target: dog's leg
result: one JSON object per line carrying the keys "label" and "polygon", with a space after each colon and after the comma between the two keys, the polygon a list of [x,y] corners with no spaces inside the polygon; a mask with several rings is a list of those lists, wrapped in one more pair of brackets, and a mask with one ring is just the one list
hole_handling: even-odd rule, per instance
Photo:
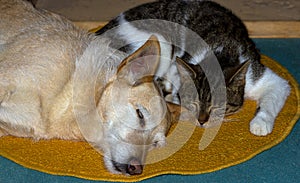
{"label": "dog's leg", "polygon": [[12,93],[14,92],[15,88],[15,87],[10,85],[6,87],[1,87],[0,90],[0,108],[4,102],[8,101]]}
{"label": "dog's leg", "polygon": [[36,136],[43,137],[44,132],[42,124],[41,115],[40,99],[36,93],[32,91],[19,91],[13,87],[3,87],[0,91],[0,122],[5,125],[1,127],[5,129],[0,130],[0,135],[4,135],[3,131],[7,131],[11,135],[26,137]]}
{"label": "dog's leg", "polygon": [[0,127],[0,137],[4,136],[4,133]]}
{"label": "dog's leg", "polygon": [[7,135],[0,127],[0,137]]}
{"label": "dog's leg", "polygon": [[[1,105],[3,101],[4,101],[7,96],[6,97],[6,92],[2,89],[0,89],[0,111],[1,109]],[[4,134],[4,130],[0,127],[0,137],[7,135],[6,134],[5,132]],[[0,125],[1,123],[1,115],[0,117]]]}

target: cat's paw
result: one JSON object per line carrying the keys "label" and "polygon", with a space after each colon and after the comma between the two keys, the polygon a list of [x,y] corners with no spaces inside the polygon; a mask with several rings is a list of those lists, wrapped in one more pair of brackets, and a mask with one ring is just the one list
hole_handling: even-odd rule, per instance
{"label": "cat's paw", "polygon": [[165,97],[165,101],[179,105],[180,105],[180,101],[178,97],[176,96],[171,95],[173,94],[169,94]]}
{"label": "cat's paw", "polygon": [[273,122],[267,121],[261,117],[257,116],[250,122],[250,132],[255,135],[260,136],[265,136],[271,133],[273,128]]}

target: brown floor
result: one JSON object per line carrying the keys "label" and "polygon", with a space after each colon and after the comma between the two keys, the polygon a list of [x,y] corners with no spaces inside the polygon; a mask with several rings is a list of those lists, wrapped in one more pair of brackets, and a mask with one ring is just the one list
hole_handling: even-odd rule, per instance
{"label": "brown floor", "polygon": [[[36,3],[37,7],[39,7],[53,11],[63,15],[74,21],[107,21],[114,17],[121,12],[128,9],[146,2],[151,2],[155,0],[30,0]],[[300,0],[294,0],[283,1],[273,0],[215,0],[215,1],[232,10],[236,14],[243,20],[252,21],[291,21],[300,20]]]}

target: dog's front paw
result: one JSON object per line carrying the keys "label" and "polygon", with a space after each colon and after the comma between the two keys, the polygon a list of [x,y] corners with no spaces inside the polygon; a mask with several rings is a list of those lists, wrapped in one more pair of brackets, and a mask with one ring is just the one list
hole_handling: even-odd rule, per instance
{"label": "dog's front paw", "polygon": [[271,133],[273,128],[273,122],[267,121],[261,117],[257,116],[250,122],[250,132],[255,135],[260,136],[265,136]]}

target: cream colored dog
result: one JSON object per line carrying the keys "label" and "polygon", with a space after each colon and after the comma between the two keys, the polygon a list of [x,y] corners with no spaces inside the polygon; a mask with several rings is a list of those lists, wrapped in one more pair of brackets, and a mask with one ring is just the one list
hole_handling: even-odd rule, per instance
{"label": "cream colored dog", "polygon": [[30,137],[36,139],[49,139],[56,138],[70,140],[86,140],[102,151],[107,169],[113,173],[120,173],[133,175],[142,173],[144,163],[147,152],[151,149],[165,144],[165,136],[169,129],[171,120],[169,109],[161,98],[161,94],[153,80],[153,76],[159,64],[160,47],[157,39],[153,36],[139,49],[134,53],[126,58],[124,54],[109,48],[109,41],[89,33],[76,27],[70,22],[64,18],[47,11],[35,9],[29,2],[18,0],[0,0],[0,116],[0,136],[11,135],[19,137]]}

